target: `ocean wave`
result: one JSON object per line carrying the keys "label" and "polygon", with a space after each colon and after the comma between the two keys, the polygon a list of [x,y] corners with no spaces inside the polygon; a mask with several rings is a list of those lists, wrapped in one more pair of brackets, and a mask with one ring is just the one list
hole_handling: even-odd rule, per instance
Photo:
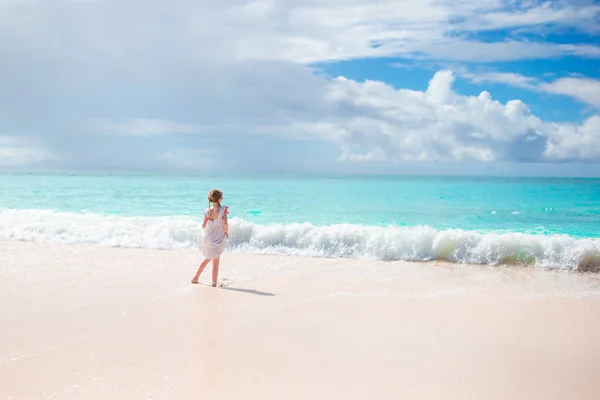
{"label": "ocean wave", "polygon": [[[576,238],[566,235],[546,235],[519,233],[480,232],[456,229],[438,230],[428,226],[402,227],[393,226],[385,227],[344,224],[325,226],[316,226],[309,223],[277,224],[261,225],[233,217],[230,221],[230,235],[229,249],[238,252],[293,255],[317,257],[420,261],[441,260],[462,263],[495,265],[504,264],[517,264],[534,265],[541,268],[574,270],[586,263],[596,264],[600,253],[600,238]],[[201,221],[188,217],[132,217],[54,212],[45,210],[23,210],[5,209],[0,211],[0,240],[11,240],[43,242],[99,244],[120,247],[159,249],[187,249],[196,248],[201,231]]]}

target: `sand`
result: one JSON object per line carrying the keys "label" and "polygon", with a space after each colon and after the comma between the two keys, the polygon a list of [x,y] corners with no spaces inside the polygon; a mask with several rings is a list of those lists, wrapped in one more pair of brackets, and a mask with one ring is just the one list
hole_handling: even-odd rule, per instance
{"label": "sand", "polygon": [[600,309],[600,280],[599,276],[502,267],[248,255],[225,253],[220,276],[226,287],[210,288],[210,269],[206,270],[199,285],[189,284],[199,262],[198,252],[125,249],[95,246],[8,242],[0,242],[0,399],[473,399],[600,399]]}

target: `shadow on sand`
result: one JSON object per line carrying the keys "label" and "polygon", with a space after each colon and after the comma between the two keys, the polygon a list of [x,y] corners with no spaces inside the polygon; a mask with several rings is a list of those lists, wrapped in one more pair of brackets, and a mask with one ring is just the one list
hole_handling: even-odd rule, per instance
{"label": "shadow on sand", "polygon": [[[227,290],[231,291],[248,293],[257,295],[266,296],[275,296],[275,294],[251,289],[246,289],[231,287],[222,284],[217,287],[220,289]],[[202,283],[198,283],[198,285],[210,287],[212,286],[210,284]]]}
{"label": "shadow on sand", "polygon": [[257,290],[249,289],[244,289],[231,287],[223,286],[224,287],[220,287],[220,289],[225,290],[248,293],[257,295],[266,296],[275,296],[275,294],[266,292],[262,292]]}

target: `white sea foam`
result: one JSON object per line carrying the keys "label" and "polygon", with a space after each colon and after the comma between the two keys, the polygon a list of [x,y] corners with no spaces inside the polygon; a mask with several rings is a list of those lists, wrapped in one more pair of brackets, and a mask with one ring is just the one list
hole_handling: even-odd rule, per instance
{"label": "white sea foam", "polygon": [[[384,227],[343,224],[327,226],[315,226],[309,223],[259,225],[233,217],[230,221],[231,236],[229,246],[231,251],[267,254],[280,254],[339,258],[339,257],[421,261],[440,259],[455,262],[495,265],[505,263],[530,263],[542,268],[563,269],[575,269],[585,257],[597,257],[600,252],[600,238],[581,239],[563,235],[535,235],[520,233],[482,233],[457,229],[439,231],[428,226],[410,227]],[[63,213],[41,210],[19,210],[5,209],[0,211],[0,240],[17,240],[45,242],[98,244],[123,247],[162,249],[187,249],[196,247],[201,230],[200,221],[187,217],[132,217]]]}

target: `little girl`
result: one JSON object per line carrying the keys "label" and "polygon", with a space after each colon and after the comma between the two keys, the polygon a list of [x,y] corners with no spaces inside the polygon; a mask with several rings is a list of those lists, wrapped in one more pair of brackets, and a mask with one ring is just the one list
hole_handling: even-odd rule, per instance
{"label": "little girl", "polygon": [[219,189],[214,189],[209,192],[208,196],[209,206],[204,213],[204,219],[202,227],[205,231],[203,236],[200,238],[199,247],[205,258],[191,282],[196,285],[200,276],[207,264],[212,260],[213,267],[212,274],[212,287],[217,287],[218,270],[220,257],[224,250],[228,239],[228,224],[227,220],[228,208],[220,205],[223,198],[223,194]]}

